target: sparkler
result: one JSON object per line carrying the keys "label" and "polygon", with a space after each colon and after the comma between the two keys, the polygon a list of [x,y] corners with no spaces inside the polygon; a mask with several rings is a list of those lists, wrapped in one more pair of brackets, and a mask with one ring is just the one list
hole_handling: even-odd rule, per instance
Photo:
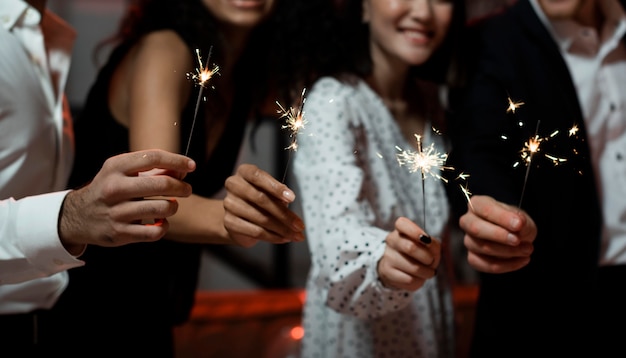
{"label": "sparkler", "polygon": [[207,61],[205,65],[203,64],[199,49],[196,49],[196,54],[198,63],[198,67],[195,69],[195,73],[191,72],[187,74],[187,78],[193,80],[200,87],[196,103],[191,129],[189,134],[188,141],[185,152],[185,156],[188,153],[190,146],[192,136],[200,103],[202,98],[203,91],[207,84],[207,83],[214,75],[219,74],[219,66],[213,65],[212,69],[209,69],[209,63],[212,50],[212,46],[207,57]]}
{"label": "sparkler", "polygon": [[276,103],[280,109],[276,112],[282,115],[279,118],[285,118],[285,124],[281,125],[281,129],[287,129],[289,132],[289,137],[291,138],[291,142],[289,146],[284,149],[290,150],[288,159],[282,181],[284,182],[287,173],[292,151],[297,151],[298,146],[297,141],[297,136],[300,130],[304,128],[307,122],[304,114],[303,107],[306,99],[305,96],[306,88],[302,90],[299,104],[295,107],[290,107],[287,109],[283,107],[277,100]]}
{"label": "sparkler", "polygon": [[538,131],[540,122],[538,120],[534,137],[529,138],[528,142],[525,142],[524,147],[521,152],[521,156],[527,166],[521,195],[519,203],[517,208],[521,208],[522,201],[523,199],[530,170],[532,159],[535,153],[539,152],[539,146],[543,139],[538,137]]}
{"label": "sparkler", "polygon": [[411,174],[418,171],[421,173],[422,185],[423,207],[424,231],[426,231],[426,210],[425,187],[425,180],[427,176],[440,180],[447,183],[447,179],[439,175],[440,171],[454,169],[445,165],[448,157],[448,153],[443,153],[437,152],[432,144],[423,149],[422,144],[421,135],[415,134],[417,145],[417,151],[403,150],[396,146],[396,148],[401,152],[395,155],[400,166],[406,166]]}

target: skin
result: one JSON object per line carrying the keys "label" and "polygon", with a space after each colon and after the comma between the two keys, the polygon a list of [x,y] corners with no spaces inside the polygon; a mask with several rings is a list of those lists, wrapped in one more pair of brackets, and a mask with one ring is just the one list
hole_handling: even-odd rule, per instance
{"label": "skin", "polygon": [[[473,196],[468,212],[459,219],[460,228],[465,231],[464,244],[468,251],[468,263],[476,270],[489,273],[505,273],[518,270],[526,266],[530,262],[532,253],[534,249],[533,245],[537,232],[537,228],[533,220],[522,210],[496,201],[492,198],[485,196]],[[547,18],[554,20],[573,20],[584,26],[594,27],[599,30],[603,22],[598,2],[594,0],[537,0]]]}
{"label": "skin", "polygon": [[[370,85],[382,98],[393,114],[405,136],[410,139],[415,133],[423,133],[426,120],[418,107],[412,105],[416,89],[414,83],[407,82],[410,67],[426,62],[443,41],[452,18],[453,6],[451,2],[443,1],[421,0],[408,1],[402,0],[363,0],[364,22],[369,23],[371,54],[374,66],[372,76],[366,80]],[[407,218],[402,217],[397,219],[394,230],[387,235],[385,251],[377,266],[380,281],[387,287],[414,291],[422,287],[425,281],[433,276],[441,258],[441,243],[437,240],[432,240],[428,245],[419,240],[421,235],[428,236],[419,226]]]}
{"label": "skin", "polygon": [[596,0],[537,0],[544,13],[549,19],[556,20],[573,20],[583,25],[593,27],[599,29],[600,19],[600,12],[598,8]]}
{"label": "skin", "polygon": [[[178,210],[178,202],[172,198],[137,200],[146,197],[185,197],[191,195],[191,186],[180,179],[195,169],[196,163],[188,157],[159,150],[150,150],[133,153],[125,153],[108,159],[93,180],[85,187],[68,193],[60,210],[58,231],[61,242],[68,252],[76,256],[80,255],[88,244],[102,246],[118,246],[136,242],[155,241],[163,237],[169,228],[169,223],[166,218],[171,216]],[[43,14],[47,4],[47,0],[30,0],[26,2]],[[138,177],[138,172],[158,169],[154,176]],[[151,225],[141,224],[144,220],[158,223]]]}
{"label": "skin", "polygon": [[[195,56],[175,32],[168,30],[149,33],[131,50],[116,70],[112,79],[109,95],[109,107],[117,120],[129,128],[130,150],[157,148],[173,152],[183,152],[187,143],[180,143],[179,120],[183,109],[189,98],[192,87],[184,74],[193,71],[197,65]],[[304,240],[302,220],[287,207],[295,199],[295,195],[288,187],[257,167],[245,165],[224,183],[227,193],[226,200],[212,199],[193,194],[179,201],[178,212],[169,219],[170,229],[167,238],[182,242],[199,243],[232,244],[249,247],[262,240],[274,243],[284,243]],[[252,29],[271,13],[274,1],[204,0],[206,6],[220,21],[220,29],[224,34],[226,54],[223,62],[219,64],[219,75],[210,80],[212,86],[219,90],[222,99],[219,109],[210,113],[208,138],[206,150],[210,155],[221,136],[231,109],[232,87],[232,69]]]}
{"label": "skin", "polygon": [[469,210],[459,220],[460,227],[465,232],[464,244],[468,251],[468,263],[476,270],[489,273],[503,273],[515,271],[527,265],[530,261],[533,250],[533,243],[537,234],[537,228],[532,218],[519,208],[499,202],[488,196],[475,195],[470,200]]}
{"label": "skin", "polygon": [[[175,214],[178,208],[178,202],[170,197],[188,197],[191,193],[191,186],[179,179],[195,169],[195,162],[184,156],[159,150],[148,150],[122,154],[108,159],[93,180],[85,187],[68,193],[61,209],[59,223],[59,235],[63,244],[71,254],[80,254],[87,244],[102,246],[118,246],[136,242],[158,241],[165,235],[169,227],[168,218]],[[159,167],[159,173],[147,176],[138,176],[139,172],[145,171]],[[141,224],[147,221],[157,224]],[[136,198],[156,197],[147,199]]]}

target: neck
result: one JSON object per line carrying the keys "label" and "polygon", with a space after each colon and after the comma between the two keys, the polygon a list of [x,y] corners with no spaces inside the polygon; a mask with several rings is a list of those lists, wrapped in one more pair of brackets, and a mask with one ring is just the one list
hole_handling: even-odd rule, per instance
{"label": "neck", "polygon": [[604,15],[597,1],[585,1],[587,2],[582,2],[582,6],[578,10],[576,14],[574,19],[582,25],[592,27],[600,31],[604,20]]}

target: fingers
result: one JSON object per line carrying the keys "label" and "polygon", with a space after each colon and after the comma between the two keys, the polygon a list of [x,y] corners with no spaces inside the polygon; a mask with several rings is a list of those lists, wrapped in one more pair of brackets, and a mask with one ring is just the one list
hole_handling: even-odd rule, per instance
{"label": "fingers", "polygon": [[291,242],[290,239],[263,229],[259,226],[246,221],[235,215],[231,215],[227,211],[224,218],[224,225],[233,241],[240,246],[247,247],[251,247],[260,241],[264,241],[278,244]]}
{"label": "fingers", "polygon": [[401,217],[396,220],[395,226],[399,236],[391,235],[388,237],[387,244],[399,252],[426,265],[438,266],[440,258],[440,242],[431,238],[417,225],[406,217]]}
{"label": "fingers", "polygon": [[469,235],[465,235],[464,240],[464,244],[468,251],[474,253],[485,256],[491,256],[500,259],[506,259],[520,257],[529,257],[532,253],[534,249],[532,243],[523,242],[516,246],[505,245],[489,240],[478,239]]}
{"label": "fingers", "polygon": [[270,196],[286,203],[292,203],[295,199],[295,194],[284,184],[278,181],[268,173],[251,164],[243,164],[239,166],[235,177],[240,177],[254,187]]}
{"label": "fingers", "polygon": [[520,269],[527,265],[530,261],[530,257],[519,257],[504,259],[492,256],[480,255],[470,251],[468,254],[468,262],[472,268],[482,272],[497,274],[502,273],[512,272]]}
{"label": "fingers", "polygon": [[426,280],[434,276],[441,257],[441,246],[439,240],[433,240],[423,232],[421,228],[411,221],[405,218],[399,218],[396,222],[396,229],[387,236],[385,251],[378,265],[379,278],[386,287],[413,291],[421,287]]}
{"label": "fingers", "polygon": [[131,176],[135,175],[139,172],[143,172],[157,168],[184,174],[191,172],[196,169],[196,163],[191,159],[182,155],[158,149],[152,149],[121,154],[110,158],[104,163],[103,168],[111,167],[115,170]]}
{"label": "fingers", "polygon": [[[145,176],[133,176],[133,177],[113,175],[102,179],[101,190],[102,200],[108,203],[113,203],[125,201],[131,199],[150,197],[189,197],[192,193],[192,185],[167,175]],[[91,184],[99,183],[99,176]]]}
{"label": "fingers", "polygon": [[115,206],[110,208],[110,216],[114,221],[119,222],[133,223],[134,222],[152,222],[157,221],[160,219],[169,217],[175,214],[178,209],[178,202],[174,199],[160,199],[152,198],[150,199],[142,199],[134,201],[129,201],[123,202]]}
{"label": "fingers", "polygon": [[526,227],[528,217],[522,213],[519,209],[499,202],[490,197],[484,196],[473,196],[471,199],[473,209],[469,211],[460,218],[459,223],[460,227],[467,233],[478,238],[489,239],[502,244],[517,246],[523,239],[527,239],[530,237],[520,235],[520,230]]}
{"label": "fingers", "polygon": [[243,164],[238,169],[236,174],[228,178],[225,183],[227,194],[223,202],[225,211],[225,227],[234,240],[250,239],[259,240],[275,243],[281,243],[304,240],[304,224],[301,218],[288,208],[288,203],[292,201],[295,197],[292,191],[285,185],[276,181],[272,176],[253,165]]}
{"label": "fingers", "polygon": [[233,233],[249,236],[258,240],[267,241],[277,243],[296,241],[303,241],[304,237],[302,231],[304,227],[300,218],[285,206],[281,204],[276,205],[266,204],[261,206],[266,208],[271,207],[269,211],[264,210],[239,197],[233,195],[227,194],[223,202],[225,211],[225,226],[229,233]]}
{"label": "fingers", "polygon": [[99,241],[97,244],[101,246],[118,246],[140,242],[151,242],[159,240],[165,236],[169,227],[169,222],[165,219],[159,219],[156,224],[149,224],[129,223],[115,222],[114,224],[113,231],[107,236],[107,240]]}
{"label": "fingers", "polygon": [[395,254],[391,252],[383,257],[379,262],[378,267],[379,276],[381,281],[385,287],[395,289],[401,289],[410,291],[414,291],[422,287],[426,280],[434,276],[435,270],[429,267],[412,264],[407,260],[401,257],[393,257]]}

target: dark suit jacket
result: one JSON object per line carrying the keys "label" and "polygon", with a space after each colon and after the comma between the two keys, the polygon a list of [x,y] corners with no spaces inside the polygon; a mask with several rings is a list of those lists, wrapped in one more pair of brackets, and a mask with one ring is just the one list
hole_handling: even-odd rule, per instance
{"label": "dark suit jacket", "polygon": [[[453,147],[448,163],[470,174],[468,185],[472,194],[486,194],[513,205],[521,205],[537,223],[538,232],[530,265],[516,272],[496,275],[481,274],[472,351],[474,357],[520,357],[553,356],[546,353],[580,353],[593,345],[594,291],[601,231],[601,214],[584,122],[571,76],[557,46],[527,0],[520,0],[503,13],[481,20],[471,28],[472,56],[468,84],[463,91],[454,94],[451,101],[452,113],[451,135]],[[545,139],[531,161],[525,185],[527,167],[520,158],[520,149],[536,134]],[[514,112],[507,112],[508,98],[525,103]],[[468,208],[465,199],[455,201],[458,215]],[[556,166],[545,154],[568,160]],[[581,128],[575,136],[568,136],[568,130],[574,126]]]}

